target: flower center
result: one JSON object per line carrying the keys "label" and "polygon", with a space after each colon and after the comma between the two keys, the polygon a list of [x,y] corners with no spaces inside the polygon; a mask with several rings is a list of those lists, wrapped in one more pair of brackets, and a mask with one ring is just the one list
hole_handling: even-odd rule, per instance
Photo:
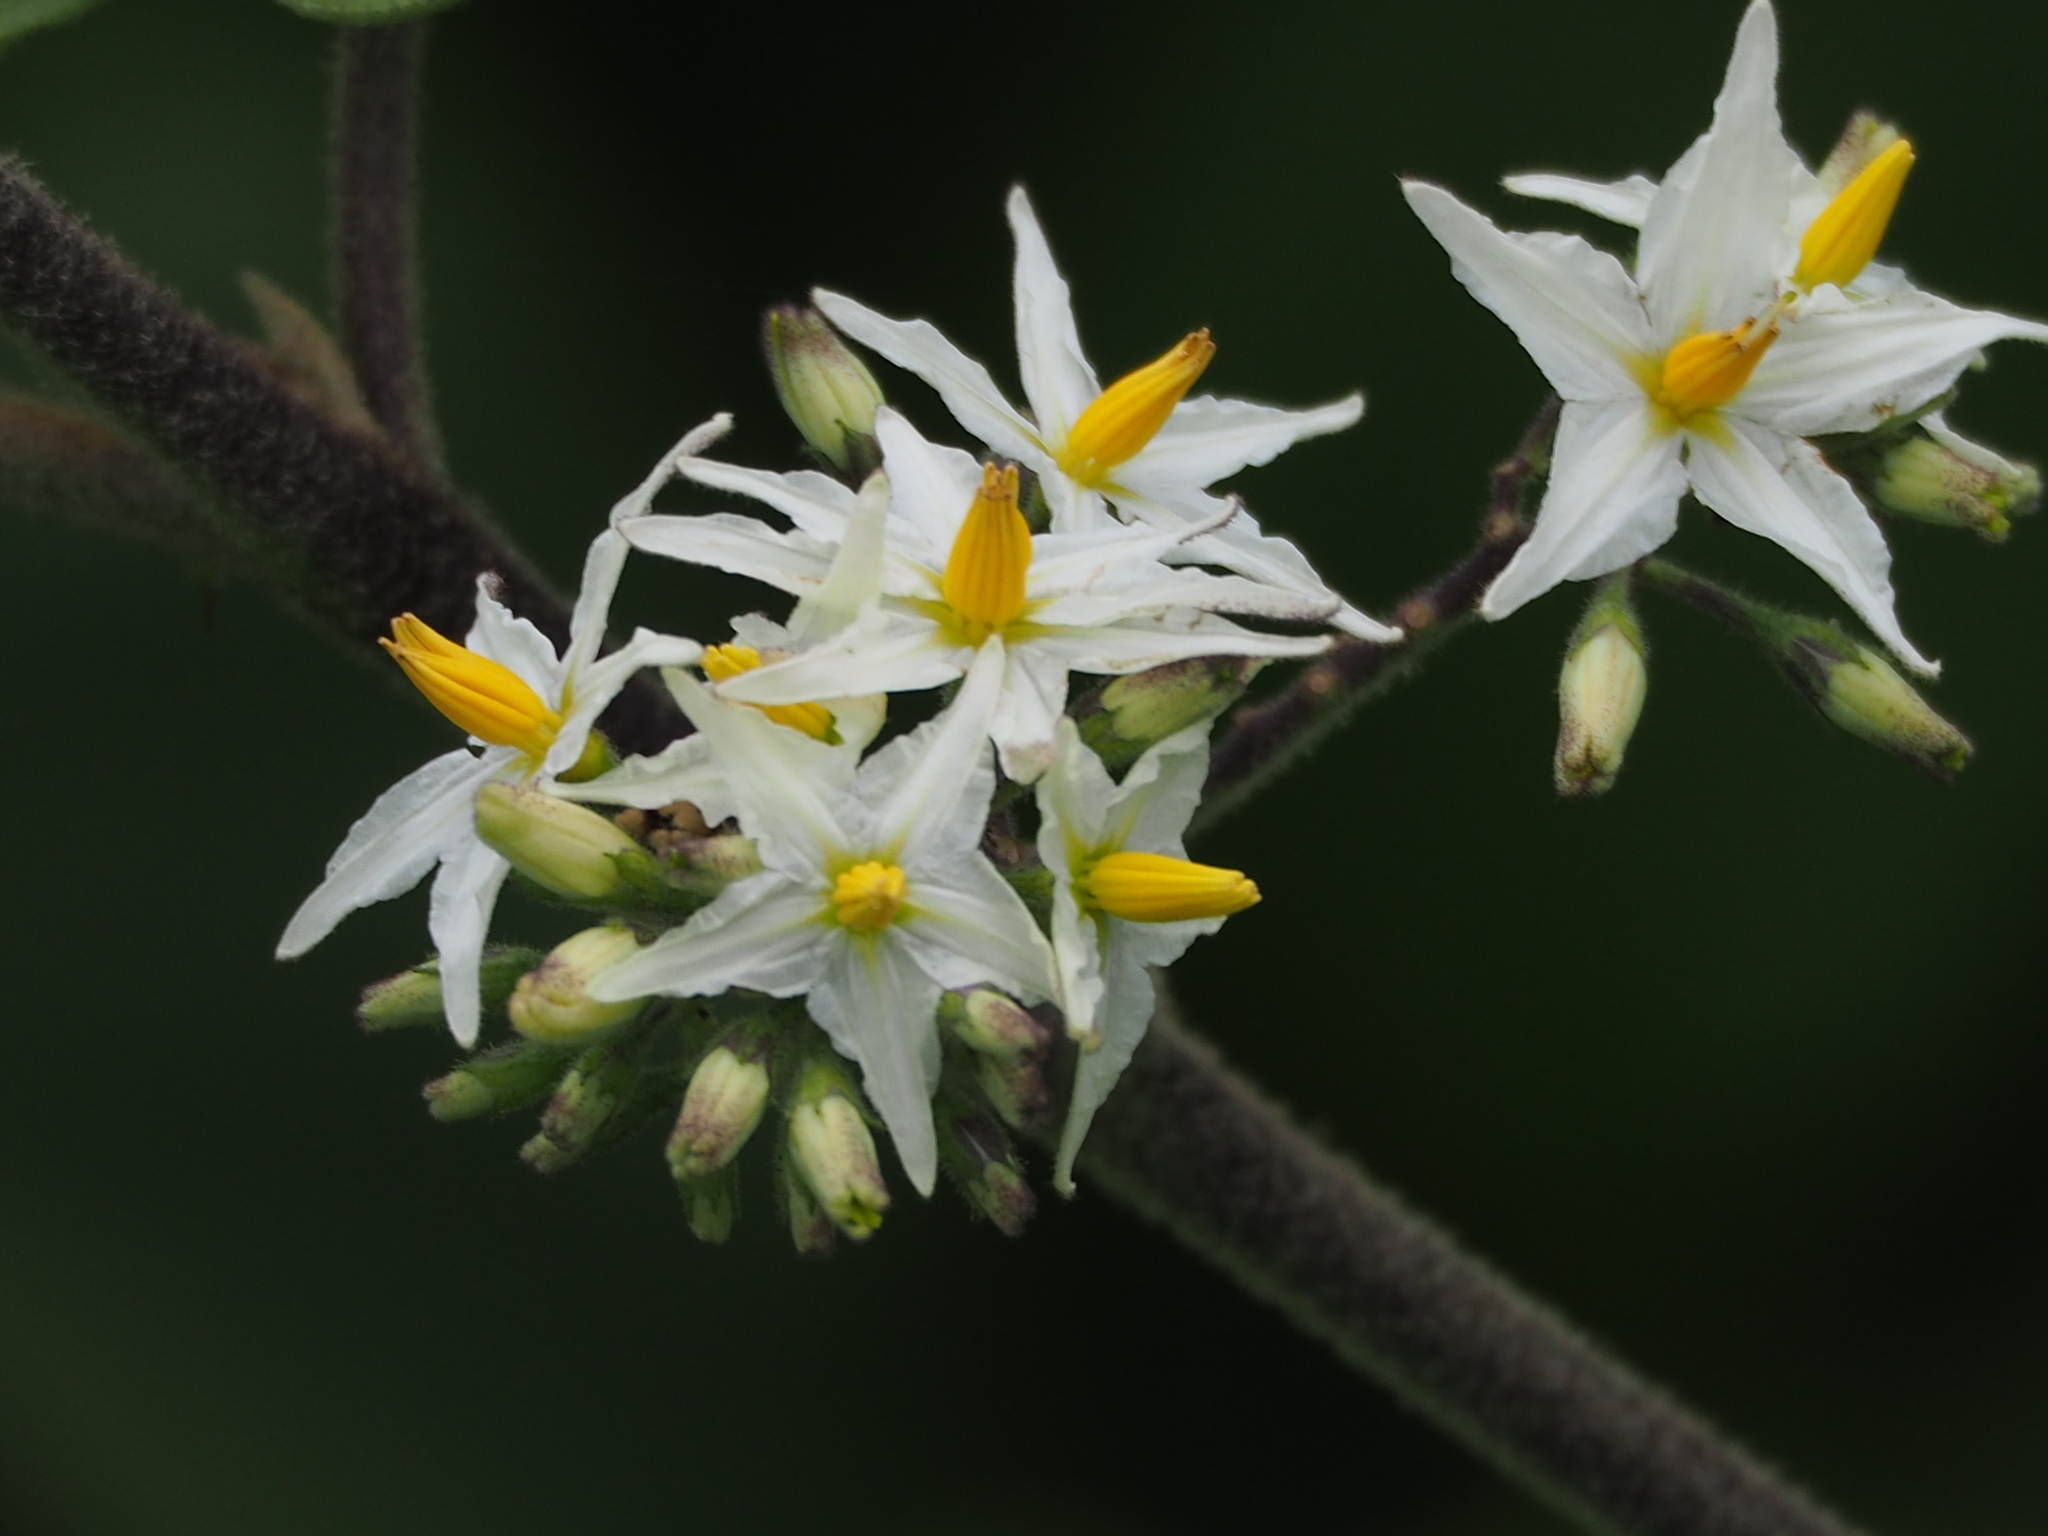
{"label": "flower center", "polygon": [[1169,922],[1231,915],[1261,900],[1256,884],[1239,872],[1154,853],[1119,851],[1104,856],[1090,866],[1076,883],[1087,904],[1109,915],[1139,922]]}
{"label": "flower center", "polygon": [[1749,319],[1731,331],[1700,332],[1679,342],[1665,355],[1653,397],[1681,424],[1697,414],[1724,405],[1740,392],[1777,336],[1776,308],[1761,320]]}
{"label": "flower center", "polygon": [[1861,272],[1875,253],[1890,222],[1915,157],[1909,142],[1902,138],[1894,141],[1857,174],[1829,203],[1803,235],[1793,284],[1806,290],[1824,284],[1845,286]]}
{"label": "flower center", "polygon": [[[832,713],[815,702],[785,705],[749,704],[772,721],[798,731],[817,740],[837,745],[839,739]],[[756,648],[735,642],[710,646],[705,649],[701,664],[707,678],[716,683],[763,666],[763,658]]]}
{"label": "flower center", "polygon": [[1015,466],[984,465],[983,481],[954,540],[942,577],[941,596],[954,615],[969,644],[977,646],[1015,621],[1025,610],[1026,577],[1032,558],[1031,533],[1017,503],[1018,475]]}
{"label": "flower center", "polygon": [[392,621],[393,638],[379,640],[431,704],[462,729],[485,742],[518,749],[530,758],[543,758],[554,742],[563,718],[510,669],[446,638],[409,612]]}
{"label": "flower center", "polygon": [[904,871],[898,866],[869,861],[854,866],[841,873],[834,882],[832,898],[839,923],[860,932],[876,932],[886,927],[895,919],[904,903],[907,887]]}
{"label": "flower center", "polygon": [[1132,458],[1150,442],[1212,359],[1215,347],[1206,328],[1190,334],[1161,357],[1114,382],[1083,410],[1071,427],[1066,442],[1055,457],[1061,470],[1081,484],[1092,486],[1102,483],[1110,470]]}

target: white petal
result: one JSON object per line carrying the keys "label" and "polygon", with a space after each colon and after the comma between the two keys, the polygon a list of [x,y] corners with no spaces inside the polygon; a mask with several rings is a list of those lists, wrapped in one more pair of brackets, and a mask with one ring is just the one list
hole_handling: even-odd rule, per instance
{"label": "white petal", "polygon": [[1658,183],[1638,173],[1616,182],[1604,183],[1551,173],[1509,175],[1502,179],[1503,188],[1518,195],[1568,204],[1630,228],[1641,228]]}
{"label": "white petal", "polygon": [[1208,721],[1183,730],[1149,748],[1129,770],[1119,790],[1113,833],[1118,847],[1185,858],[1182,836],[1200,803],[1208,771]]}
{"label": "white petal", "polygon": [[1035,788],[1041,820],[1038,848],[1042,862],[1062,882],[1070,876],[1070,854],[1073,849],[1092,849],[1103,842],[1119,789],[1096,753],[1082,742],[1072,718],[1063,716],[1057,723],[1055,759]]}
{"label": "white petal", "polygon": [[865,482],[845,523],[841,541],[824,584],[816,594],[800,603],[790,621],[790,640],[798,647],[809,647],[849,627],[861,610],[881,596],[891,492],[886,475],[878,469]]}
{"label": "white petal", "polygon": [[964,452],[928,442],[898,413],[884,406],[876,415],[876,433],[890,480],[891,515],[916,532],[917,542],[897,544],[907,556],[924,561],[936,572],[942,570],[983,478],[980,462]]}
{"label": "white petal", "polygon": [[1023,645],[1013,651],[989,731],[995,742],[1004,773],[1017,784],[1032,784],[1050,767],[1055,749],[1055,728],[1064,711],[1068,692],[1068,666],[1053,648],[1038,642]]}
{"label": "white petal", "polygon": [[642,668],[696,665],[702,657],[702,647],[695,641],[639,629],[627,643],[569,678],[564,687],[566,709],[555,740],[543,761],[542,772],[547,775],[562,773],[573,767],[583,753],[590,732],[599,717],[635,673]]}
{"label": "white petal", "polygon": [[1099,1043],[1101,1010],[1105,986],[1102,965],[1103,924],[1080,910],[1070,885],[1063,880],[1055,886],[1051,930],[1051,941],[1060,988],[1059,999],[1069,1037],[1082,1043],[1085,1050]]}
{"label": "white petal", "polygon": [[628,546],[625,540],[608,526],[589,545],[578,595],[571,620],[569,648],[562,655],[560,674],[564,679],[573,679],[600,651],[607,623],[609,608],[627,557]]}
{"label": "white petal", "polygon": [[1709,134],[1667,174],[1643,221],[1636,273],[1658,341],[1665,346],[1697,331],[1729,329],[1759,310],[1771,299],[1779,273],[1789,270],[1793,241],[1787,224],[1794,182],[1801,169],[1780,128],[1775,92],[1778,52],[1774,17],[1766,0],[1755,0],[1741,23]]}
{"label": "white petal", "polygon": [[956,419],[974,436],[999,452],[1014,457],[1039,457],[1044,452],[1031,425],[1006,402],[984,366],[966,357],[927,321],[894,321],[849,298],[818,288],[811,293],[814,304],[845,334],[922,378],[936,390]]}
{"label": "white petal", "polygon": [[1920,417],[1919,424],[1933,440],[1973,466],[2005,479],[2011,479],[2024,473],[2021,467],[1987,446],[1965,438],[1947,425],[1944,412],[1935,411]]}
{"label": "white petal", "polygon": [[1825,288],[1805,302],[1785,326],[1730,409],[1796,436],[1874,429],[1893,416],[1916,410],[1948,389],[1985,346],[2002,339],[2048,340],[2048,326],[1996,313],[1962,309],[1918,290],[1868,302],[1854,300]]}
{"label": "white petal", "polygon": [[754,579],[803,598],[819,590],[829,573],[833,548],[800,531],[780,532],[757,519],[725,512],[688,517],[657,514],[622,521],[617,529],[632,546],[652,554],[711,567]]}
{"label": "white petal", "polygon": [[455,1040],[466,1048],[475,1045],[481,1023],[480,960],[495,902],[510,868],[506,860],[472,834],[445,854],[431,892],[428,926],[438,958],[444,1013]]}
{"label": "white petal", "polygon": [[940,864],[923,864],[908,873],[911,909],[893,927],[924,970],[947,988],[963,988],[982,983],[993,984],[1031,1004],[1058,996],[1051,949],[1019,895],[980,853],[972,852]]}
{"label": "white petal", "polygon": [[1300,440],[1351,428],[1364,414],[1364,395],[1355,393],[1328,405],[1306,410],[1286,410],[1245,401],[1204,396],[1182,402],[1148,444],[1116,472],[1117,482],[1143,494],[1157,495],[1162,487],[1206,487],[1251,466],[1263,465]]}
{"label": "white petal", "polygon": [[554,782],[548,790],[559,798],[580,802],[657,809],[684,800],[697,806],[707,824],[714,826],[737,813],[737,807],[712,754],[708,738],[699,733],[677,740],[655,755],[629,757],[604,775],[576,783]]}
{"label": "white petal", "polygon": [[1578,237],[1551,232],[1507,233],[1433,184],[1409,181],[1402,184],[1411,208],[1451,255],[1455,277],[1510,327],[1558,393],[1568,400],[1598,400],[1639,391],[1626,359],[1657,351],[1636,287],[1618,261]]}
{"label": "white petal", "polygon": [[[862,766],[858,782],[859,799],[873,810],[875,847],[893,850],[894,861],[907,867],[926,857],[970,849],[980,842],[978,824],[984,819],[993,788],[986,741],[999,690],[1003,687],[1008,658],[1002,640],[993,638],[983,643],[954,701],[939,716],[884,748]],[[969,816],[971,836],[960,836],[959,815]]]}
{"label": "white petal", "polygon": [[544,700],[552,701],[557,697],[561,668],[554,645],[531,621],[516,617],[492,595],[491,588],[495,578],[488,572],[478,580],[475,620],[464,641],[465,647],[512,670]]}
{"label": "white petal", "polygon": [[833,936],[842,931],[825,916],[830,908],[823,891],[798,885],[779,873],[765,871],[732,884],[682,926],[672,930],[591,981],[589,995],[601,1001],[620,1001],[643,996],[715,996],[737,986],[783,998],[809,991],[822,975]]}
{"label": "white petal", "polygon": [[808,993],[807,1008],[840,1052],[861,1064],[863,1089],[886,1125],[908,1177],[921,1194],[930,1195],[936,1176],[937,1154],[929,1099],[938,1082],[941,1059],[935,1012],[941,988],[887,931],[872,940],[843,940],[832,947],[822,980]]}
{"label": "white petal", "polygon": [[385,791],[353,825],[328,863],[325,878],[295,912],[277,946],[277,958],[293,959],[321,941],[349,912],[389,899],[413,887],[453,844],[473,835],[471,802],[479,786],[506,768],[515,754],[503,748],[479,756],[458,748],[425,764]]}
{"label": "white petal", "polygon": [[1566,403],[1553,449],[1551,476],[1532,536],[1487,590],[1479,610],[1488,619],[1501,619],[1562,581],[1588,579],[1636,559],[1665,542],[1675,530],[1679,503],[1686,487],[1678,437],[1654,422],[1647,402],[1640,396],[1603,405]]}
{"label": "white petal", "polygon": [[645,514],[658,493],[678,471],[678,460],[698,454],[724,436],[731,429],[732,419],[728,413],[719,413],[708,421],[695,427],[665,453],[638,486],[614,504],[608,517],[608,526],[615,526],[620,520]]}
{"label": "white petal", "polygon": [[1055,1186],[1064,1192],[1073,1189],[1072,1168],[1092,1120],[1128,1064],[1149,1025],[1154,1003],[1154,989],[1150,975],[1132,952],[1127,937],[1131,925],[1113,919],[1105,925],[1103,967],[1104,991],[1098,1014],[1100,1045],[1079,1055],[1067,1120],[1061,1134],[1055,1169]]}
{"label": "white petal", "polygon": [[1046,660],[1068,670],[1101,675],[1121,675],[1193,656],[1238,655],[1300,657],[1322,654],[1332,643],[1327,635],[1279,636],[1249,630],[1220,617],[1188,610],[1173,610],[1156,618],[1137,618],[1115,624],[1064,629],[1033,637],[1016,648],[1019,653]]}
{"label": "white petal", "polygon": [[1048,462],[1034,465],[1038,472],[1039,485],[1050,509],[1050,531],[1054,536],[1102,532],[1118,525],[1101,493],[1075,482]]}
{"label": "white petal", "polygon": [[1843,479],[1828,468],[1812,445],[1751,422],[1723,415],[1721,432],[1689,434],[1689,465],[1693,488],[1700,501],[1738,527],[1772,540],[1804,562],[1832,586],[1886,645],[1916,671],[1932,676],[1940,669],[1907,642],[1896,619],[1889,553],[1876,523]]}
{"label": "white petal", "polygon": [[923,616],[876,608],[868,610],[853,625],[812,649],[729,678],[718,686],[720,697],[745,704],[796,704],[852,696],[858,691],[901,692],[940,686],[963,674],[972,663],[973,651],[948,639],[934,621]]}
{"label": "white petal", "polygon": [[[697,484],[749,497],[785,515],[802,532],[821,542],[834,545],[844,538],[846,522],[854,510],[857,494],[830,476],[811,470],[780,472],[753,469],[709,459],[684,458],[677,465],[679,472]],[[621,517],[614,521],[638,520]]]}
{"label": "white petal", "polygon": [[1079,345],[1068,286],[1058,270],[1023,187],[1012,187],[1005,207],[1016,244],[1014,291],[1017,352],[1025,395],[1044,439],[1061,443],[1077,417],[1100,394],[1100,386]]}

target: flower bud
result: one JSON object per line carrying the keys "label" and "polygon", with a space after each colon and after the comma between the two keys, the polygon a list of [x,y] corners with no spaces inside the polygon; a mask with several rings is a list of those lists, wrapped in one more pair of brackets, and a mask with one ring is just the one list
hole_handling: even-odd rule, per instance
{"label": "flower bud", "polygon": [[864,476],[879,464],[879,454],[873,436],[875,413],[885,399],[876,380],[830,324],[813,309],[781,304],[766,311],[763,327],[763,350],[779,400],[806,443],[837,469]]}
{"label": "flower bud", "polygon": [[878,1227],[889,1204],[875,1145],[849,1081],[837,1063],[818,1059],[806,1066],[789,1117],[789,1146],[792,1160],[814,1200],[842,1232],[856,1241],[864,1240]]}
{"label": "flower bud", "polygon": [[560,1080],[571,1059],[571,1053],[558,1047],[527,1041],[518,1041],[476,1054],[448,1074],[425,1085],[422,1093],[435,1120],[449,1122],[514,1111],[547,1096]]}
{"label": "flower bud", "polygon": [[646,999],[599,1003],[588,995],[587,987],[594,978],[638,951],[639,945],[633,934],[623,926],[607,925],[584,930],[558,945],[537,967],[520,978],[507,1006],[513,1027],[532,1040],[570,1043],[618,1025],[638,1014]]}
{"label": "flower bud", "polygon": [[985,1055],[976,1062],[976,1079],[991,1106],[1006,1124],[1022,1131],[1036,1131],[1049,1123],[1053,1106],[1051,1089],[1038,1065],[1027,1059],[1008,1061]]}
{"label": "flower bud", "polygon": [[837,1229],[832,1220],[815,1198],[792,1154],[784,1157],[778,1170],[778,1183],[789,1224],[792,1241],[799,1254],[808,1258],[825,1257],[836,1247]]}
{"label": "flower bud", "polygon": [[1042,1056],[1051,1043],[1051,1031],[1018,1003],[992,988],[979,987],[942,994],[938,1010],[939,1021],[972,1051],[1007,1061]]}
{"label": "flower bud", "polygon": [[686,1216],[694,1237],[708,1243],[721,1244],[729,1238],[738,1215],[738,1190],[736,1170],[729,1167],[702,1177],[678,1181],[678,1191],[684,1203]]}
{"label": "flower bud", "polygon": [[1990,542],[2003,542],[2009,531],[2011,517],[2032,512],[2040,501],[2040,474],[2030,466],[2016,464],[1950,430],[1937,415],[1926,418],[1892,444],[1879,461],[1869,484],[1872,496],[1885,511],[1935,524],[1971,529]]}
{"label": "flower bud", "polygon": [[479,837],[534,883],[555,894],[580,902],[628,901],[660,886],[660,874],[650,855],[608,819],[586,808],[535,790],[499,781],[485,784],[476,797],[476,827]]}
{"label": "flower bud", "polygon": [[1110,680],[1091,696],[1078,702],[1073,714],[1083,740],[1115,772],[1129,766],[1148,747],[1187,727],[1214,716],[1241,698],[1251,682],[1268,663],[1264,658],[1232,656],[1187,658]]}
{"label": "flower bud", "polygon": [[692,1074],[675,1126],[666,1147],[671,1171],[679,1182],[702,1178],[730,1164],[757,1128],[767,1105],[771,1085],[766,1033],[738,1030],[712,1047]]}
{"label": "flower bud", "polygon": [[1626,573],[1603,580],[1572,638],[1559,680],[1560,728],[1554,760],[1554,782],[1561,796],[1591,796],[1605,793],[1613,785],[1643,707],[1648,681],[1644,645],[1629,596]]}
{"label": "flower bud", "polygon": [[1973,754],[1973,746],[1957,728],[1934,712],[1919,693],[1878,653],[1831,626],[1813,623],[1789,638],[1785,648],[1785,670],[1793,682],[1830,721],[1857,737],[1902,756],[1937,779],[1952,780]]}
{"label": "flower bud", "polygon": [[940,1150],[943,1164],[971,1207],[987,1218],[1006,1236],[1019,1237],[1036,1211],[1036,1199],[1020,1168],[1008,1137],[1000,1125],[985,1114],[972,1113],[950,1117],[943,1123]]}
{"label": "flower bud", "polygon": [[[364,990],[357,1011],[358,1021],[366,1031],[377,1032],[400,1028],[442,1024],[444,1017],[441,985],[437,958],[371,985]],[[493,946],[484,951],[479,970],[482,1010],[487,1014],[503,1008],[520,977],[543,959],[539,951],[525,947]]]}
{"label": "flower bud", "polygon": [[540,1132],[521,1148],[520,1157],[538,1172],[551,1173],[573,1164],[587,1153],[642,1075],[639,1054],[631,1041],[610,1040],[586,1050],[563,1078],[542,1116]]}

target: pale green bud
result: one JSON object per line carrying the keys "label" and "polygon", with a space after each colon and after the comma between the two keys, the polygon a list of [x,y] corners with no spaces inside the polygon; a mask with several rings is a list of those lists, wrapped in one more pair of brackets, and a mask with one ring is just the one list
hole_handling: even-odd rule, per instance
{"label": "pale green bud", "polygon": [[1559,680],[1560,729],[1554,758],[1554,783],[1560,795],[1591,796],[1605,793],[1614,783],[1646,698],[1648,676],[1642,635],[1629,596],[1629,576],[1623,572],[1602,581],[1569,644]]}
{"label": "pale green bud", "polygon": [[865,1240],[879,1225],[890,1202],[874,1141],[843,1071],[833,1062],[815,1061],[805,1068],[788,1121],[790,1157],[815,1201],[843,1233],[857,1241]]}
{"label": "pale green bud", "polygon": [[1049,1122],[1053,1105],[1051,1089],[1040,1067],[1029,1059],[1006,1061],[993,1056],[983,1056],[976,1061],[976,1080],[990,1104],[1005,1123],[1020,1130],[1033,1131],[1042,1128]]}
{"label": "pale green bud", "polygon": [[504,1113],[522,1108],[546,1096],[556,1086],[570,1062],[571,1053],[555,1046],[520,1041],[478,1053],[443,1077],[425,1085],[423,1093],[433,1118],[446,1122]]}
{"label": "pale green bud", "polygon": [[2041,477],[2033,467],[2017,464],[1948,430],[1937,418],[1919,424],[1925,431],[1911,431],[1884,454],[1870,483],[1872,496],[1885,511],[1938,525],[1969,528],[1990,542],[2002,542],[2008,535],[2011,517],[2032,512],[2040,501]]}
{"label": "pale green bud", "polygon": [[563,1078],[543,1114],[539,1133],[521,1148],[520,1156],[538,1172],[553,1173],[579,1160],[594,1144],[616,1110],[621,1106],[641,1075],[638,1053],[629,1042],[613,1040],[587,1049]]}
{"label": "pale green bud", "polygon": [[1924,699],[1879,653],[1837,632],[1831,635],[1803,635],[1791,641],[1791,668],[1811,680],[1805,689],[1819,710],[1833,723],[1866,741],[1903,756],[1934,777],[1950,781],[1966,764],[1975,749],[1956,727],[1934,712]]}
{"label": "pale green bud", "polygon": [[[444,1023],[442,992],[437,958],[365,987],[356,1014],[363,1029],[374,1032]],[[479,970],[482,1009],[487,1015],[504,1007],[520,977],[543,959],[539,951],[525,947],[493,946],[485,950]]]}
{"label": "pale green bud", "polygon": [[1111,680],[1091,699],[1078,704],[1074,717],[1083,740],[1115,771],[1129,765],[1148,747],[1189,726],[1212,717],[1241,698],[1252,680],[1269,663],[1261,658],[1222,656],[1184,659]]}
{"label": "pale green bud", "polygon": [[1009,1061],[1043,1055],[1051,1043],[1051,1031],[1018,1003],[992,988],[981,987],[948,992],[941,995],[938,1011],[939,1021],[972,1051]]}
{"label": "pale green bud", "polygon": [[793,1154],[784,1158],[778,1172],[778,1179],[793,1244],[803,1257],[822,1257],[830,1254],[836,1245],[837,1227],[813,1194]]}
{"label": "pale green bud", "polygon": [[622,926],[604,925],[579,932],[556,947],[539,965],[521,977],[506,1007],[514,1028],[530,1039],[564,1043],[576,1042],[633,1018],[645,1006],[645,998],[610,1003],[593,1000],[586,989],[595,978],[638,951],[639,945],[632,932]]}
{"label": "pale green bud", "polygon": [[972,1113],[950,1117],[943,1124],[940,1149],[943,1164],[969,1204],[1007,1236],[1020,1236],[1036,1211],[1036,1199],[1019,1166],[1009,1139],[1002,1127],[985,1114]]}
{"label": "pale green bud", "polygon": [[678,1181],[701,1178],[731,1163],[758,1126],[769,1100],[770,1076],[763,1049],[739,1038],[713,1047],[694,1070],[666,1150],[671,1169]]}
{"label": "pale green bud", "polygon": [[603,815],[537,790],[491,781],[479,791],[476,806],[477,835],[522,874],[544,889],[572,900],[592,903],[630,900],[660,886],[660,874],[648,852]]}
{"label": "pale green bud", "polygon": [[839,470],[866,474],[879,464],[873,420],[885,397],[872,375],[825,318],[812,309],[782,304],[766,311],[763,328],[763,350],[780,403],[808,445]]}

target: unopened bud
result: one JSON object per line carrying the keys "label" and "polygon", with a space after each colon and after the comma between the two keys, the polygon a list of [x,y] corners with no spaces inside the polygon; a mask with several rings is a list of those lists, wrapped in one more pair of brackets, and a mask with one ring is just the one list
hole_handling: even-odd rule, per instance
{"label": "unopened bud", "polygon": [[1871,493],[1880,506],[1891,513],[1941,525],[1971,529],[1990,542],[2002,542],[2009,532],[2011,517],[2033,512],[2040,500],[2041,482],[2036,469],[2012,461],[1949,430],[1937,414],[1921,420],[1882,455],[1871,481]]}
{"label": "unopened bud", "polygon": [[694,1236],[707,1243],[720,1244],[728,1239],[736,1222],[738,1211],[738,1189],[736,1169],[726,1168],[702,1177],[678,1181],[678,1191],[684,1203],[686,1217]]}
{"label": "unopened bud", "polygon": [[586,990],[593,979],[640,949],[634,935],[623,926],[608,925],[587,929],[570,937],[548,954],[540,965],[521,977],[506,1008],[513,1026],[529,1039],[573,1043],[635,1017],[645,1004],[644,998],[602,1003],[591,998]]}
{"label": "unopened bud", "polygon": [[629,1041],[611,1040],[586,1050],[562,1079],[542,1116],[540,1132],[521,1148],[520,1156],[538,1172],[551,1173],[573,1164],[588,1152],[640,1077],[639,1053]]}
{"label": "unopened bud", "polygon": [[572,1054],[558,1047],[523,1040],[478,1053],[446,1075],[425,1085],[422,1093],[435,1120],[449,1122],[514,1111],[546,1097],[562,1077]]}
{"label": "unopened bud", "polygon": [[1051,1043],[1051,1031],[1018,1003],[992,988],[980,987],[941,994],[937,1017],[970,1050],[1007,1061],[1043,1055]]}
{"label": "unopened bud", "polygon": [[976,1062],[976,1079],[991,1106],[1006,1124],[1019,1130],[1032,1131],[1042,1128],[1049,1123],[1053,1106],[1051,1089],[1040,1067],[1028,1059],[1006,1061],[986,1055]]}
{"label": "unopened bud", "polygon": [[793,1243],[799,1254],[808,1258],[828,1256],[836,1246],[838,1228],[813,1194],[792,1153],[782,1159],[778,1172],[778,1181]]}
{"label": "unopened bud", "polygon": [[768,1102],[771,1078],[767,1063],[766,1038],[738,1033],[711,1048],[693,1072],[666,1152],[671,1169],[678,1181],[701,1178],[730,1164],[757,1128]]}
{"label": "unopened bud", "polygon": [[944,1165],[970,1205],[1008,1237],[1020,1236],[1036,1211],[1036,1198],[1018,1165],[1010,1140],[1000,1125],[984,1114],[973,1113],[952,1117],[945,1123],[940,1150]]}
{"label": "unopened bud", "polygon": [[1558,793],[1571,797],[1604,794],[1614,783],[1645,701],[1648,678],[1644,645],[1628,591],[1628,575],[1621,573],[1603,580],[1571,640],[1559,680],[1560,729],[1554,760],[1554,780]]}
{"label": "unopened bud", "polygon": [[1815,624],[1790,639],[1786,649],[1786,672],[1827,719],[1859,738],[1902,756],[1936,778],[1951,781],[1973,755],[1972,743],[1953,725],[1934,712],[1921,695],[1880,654],[1830,626]]}
{"label": "unopened bud", "polygon": [[766,311],[763,328],[764,353],[780,403],[808,445],[839,470],[865,475],[880,463],[874,437],[875,414],[885,397],[872,375],[825,318],[810,308],[781,304]]}
{"label": "unopened bud", "polygon": [[[437,959],[365,987],[356,1014],[363,1029],[374,1032],[444,1023],[442,990]],[[482,1010],[488,1014],[503,1008],[521,976],[542,960],[541,952],[525,947],[493,946],[485,950],[478,972]]]}
{"label": "unopened bud", "polygon": [[834,1062],[815,1060],[804,1069],[789,1117],[790,1155],[815,1201],[843,1233],[857,1241],[866,1239],[880,1224],[889,1202],[874,1141],[843,1070]]}
{"label": "unopened bud", "polygon": [[1128,766],[1150,746],[1183,729],[1215,715],[1238,700],[1268,661],[1250,657],[1222,656],[1185,659],[1110,680],[1093,698],[1077,706],[1075,719],[1083,740],[1115,771]]}
{"label": "unopened bud", "polygon": [[633,899],[660,885],[660,874],[649,853],[606,817],[548,794],[502,782],[489,782],[479,792],[476,805],[477,835],[522,874],[544,889],[572,900],[592,903]]}

